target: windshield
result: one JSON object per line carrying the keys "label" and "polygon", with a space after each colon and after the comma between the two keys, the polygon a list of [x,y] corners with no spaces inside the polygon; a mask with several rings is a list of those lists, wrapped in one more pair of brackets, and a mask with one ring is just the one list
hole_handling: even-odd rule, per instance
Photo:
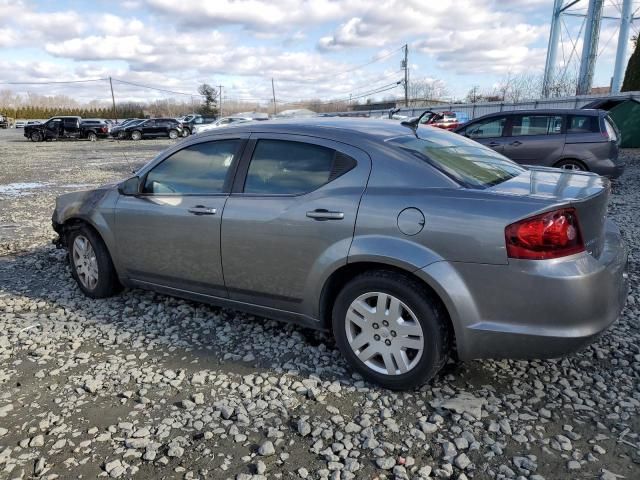
{"label": "windshield", "polygon": [[459,135],[427,127],[431,131],[422,138],[411,135],[393,138],[387,141],[409,152],[418,158],[432,165],[462,185],[469,188],[483,189],[503,182],[521,174],[525,169],[491,149]]}

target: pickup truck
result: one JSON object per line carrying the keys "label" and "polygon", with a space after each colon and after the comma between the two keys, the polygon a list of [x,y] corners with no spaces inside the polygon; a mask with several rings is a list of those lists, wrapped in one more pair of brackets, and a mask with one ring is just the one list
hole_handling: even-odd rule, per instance
{"label": "pickup truck", "polygon": [[104,137],[108,136],[108,126],[103,123],[97,123],[83,122],[81,117],[73,116],[57,116],[51,118],[42,124],[30,125],[26,125],[24,129],[24,136],[34,142],[46,141],[54,139],[87,139],[91,141],[95,141],[100,137]]}

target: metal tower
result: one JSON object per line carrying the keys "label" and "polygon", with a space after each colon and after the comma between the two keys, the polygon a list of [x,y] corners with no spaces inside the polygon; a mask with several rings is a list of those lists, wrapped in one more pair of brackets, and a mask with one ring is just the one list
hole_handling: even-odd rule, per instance
{"label": "metal tower", "polygon": [[556,72],[556,62],[561,23],[563,15],[569,16],[586,17],[577,89],[576,94],[586,94],[590,91],[596,62],[598,54],[598,43],[602,19],[620,21],[615,67],[611,87],[612,93],[619,93],[626,66],[629,33],[632,22],[639,19],[632,11],[633,0],[622,0],[621,17],[602,16],[604,0],[588,0],[588,7],[586,15],[567,10],[582,0],[554,0],[550,31],[543,82],[543,97],[549,97]]}

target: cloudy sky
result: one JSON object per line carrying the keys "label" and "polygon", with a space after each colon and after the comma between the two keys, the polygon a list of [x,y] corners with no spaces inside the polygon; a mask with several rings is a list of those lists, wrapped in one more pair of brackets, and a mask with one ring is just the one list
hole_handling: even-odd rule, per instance
{"label": "cloudy sky", "polygon": [[[371,91],[384,90],[373,98],[403,93],[401,87],[389,88],[402,78],[400,67],[403,44],[409,44],[410,78],[442,79],[451,97],[461,99],[474,84],[490,90],[506,73],[542,73],[553,0],[308,0],[174,0],[72,1],[0,0],[0,84],[0,89],[74,95],[82,99],[110,100],[106,81],[68,85],[6,85],[6,82],[39,82],[96,79],[110,76],[130,82],[194,94],[199,83],[223,84],[225,98],[267,102],[271,96],[271,78],[275,78],[277,100],[356,98]],[[600,49],[594,85],[608,85],[613,68],[617,38],[617,23],[603,20]],[[115,81],[114,88],[118,99],[154,99],[171,95]],[[580,56],[571,50],[580,30],[581,19],[567,16],[560,61]],[[617,15],[616,0],[606,0],[608,14]],[[586,10],[587,0],[581,0],[572,10]]]}

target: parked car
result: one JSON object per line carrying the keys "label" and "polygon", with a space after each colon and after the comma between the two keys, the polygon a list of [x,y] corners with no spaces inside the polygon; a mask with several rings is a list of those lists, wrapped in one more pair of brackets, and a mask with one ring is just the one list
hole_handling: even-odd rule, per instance
{"label": "parked car", "polygon": [[126,135],[123,129],[128,126],[138,125],[145,121],[144,119],[127,119],[121,123],[116,125],[112,127],[110,131],[110,135],[115,138],[123,139]]}
{"label": "parked car", "polygon": [[624,160],[619,155],[617,128],[604,110],[583,110],[552,109],[550,110],[520,110],[490,114],[473,120],[455,131],[460,134],[477,141],[521,164],[553,167],[581,171],[589,171],[613,178],[620,176],[625,168]]}
{"label": "parked car", "polygon": [[175,139],[182,135],[182,129],[178,121],[172,118],[157,118],[153,119],[148,119],[136,124],[130,124],[122,128],[122,132],[124,132],[124,138],[129,138],[133,140],[139,140],[143,138],[147,138],[168,137],[172,139]]}
{"label": "parked car", "polygon": [[393,389],[411,388],[430,379],[453,353],[460,359],[558,357],[579,348],[593,340],[617,318],[627,297],[627,252],[618,229],[606,216],[610,181],[597,175],[544,168],[525,169],[492,150],[453,133],[427,127],[412,129],[390,120],[318,118],[240,124],[193,136],[164,151],[125,182],[59,196],[52,219],[59,245],[68,249],[72,275],[87,297],[102,298],[115,294],[123,285],[144,288],[331,331],[348,363],[367,379]]}
{"label": "parked car", "polygon": [[37,120],[28,120],[23,126],[23,127],[25,126],[34,125],[38,125],[42,123],[41,121]]}
{"label": "parked car", "polygon": [[212,123],[201,125],[196,125],[193,131],[194,134],[216,129],[221,127],[225,127],[234,124],[248,122],[252,121],[253,119],[249,117],[233,116],[227,116],[220,119]]}
{"label": "parked car", "polygon": [[95,141],[101,136],[105,136],[109,133],[106,124],[85,124],[80,116],[57,116],[52,118],[41,124],[35,124],[25,125],[24,130],[24,136],[35,142],[56,139],[87,139],[91,141]]}
{"label": "parked car", "polygon": [[215,122],[218,117],[214,116],[209,116],[197,114],[190,114],[178,120],[183,130],[183,136],[188,136],[194,132],[195,127],[202,125],[211,124]]}
{"label": "parked car", "polygon": [[0,129],[2,129],[13,128],[14,126],[15,119],[4,114],[0,113]]}
{"label": "parked car", "polygon": [[428,118],[427,124],[439,128],[452,131],[467,123],[470,119],[468,115],[464,112],[450,111],[444,111],[440,112],[433,112],[436,114]]}
{"label": "parked car", "polygon": [[28,122],[24,120],[16,120],[14,126],[14,128],[23,128],[30,122]]}
{"label": "parked car", "polygon": [[108,138],[110,131],[110,125],[103,120],[97,119],[82,119],[80,124],[82,129],[85,131],[85,135],[89,140],[94,141],[100,138]]}

